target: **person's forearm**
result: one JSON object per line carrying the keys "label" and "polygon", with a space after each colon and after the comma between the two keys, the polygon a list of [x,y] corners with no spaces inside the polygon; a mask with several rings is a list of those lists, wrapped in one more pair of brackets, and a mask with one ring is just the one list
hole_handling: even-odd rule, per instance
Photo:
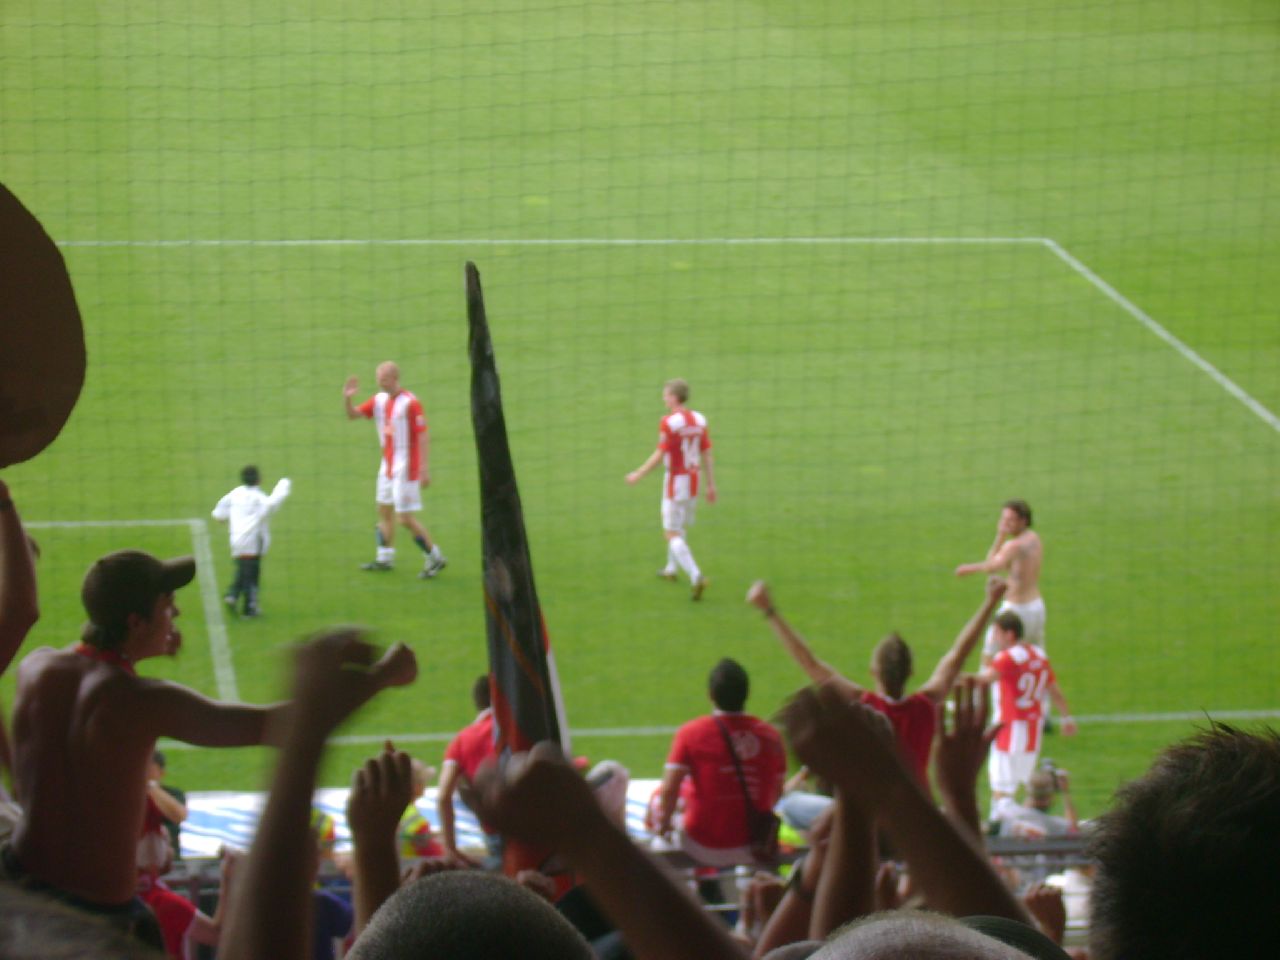
{"label": "person's forearm", "polygon": [[813,682],[822,683],[830,679],[834,672],[829,666],[818,659],[801,636],[789,624],[776,609],[771,608],[765,612],[766,620],[784,646],[785,650]]}
{"label": "person's forearm", "polygon": [[843,791],[837,791],[835,816],[825,862],[818,881],[809,930],[810,939],[822,940],[842,925],[875,910],[874,886],[878,860],[874,823],[858,808],[849,802]]}
{"label": "person's forearm", "polygon": [[353,886],[355,917],[354,933],[358,935],[378,908],[398,889],[400,878],[400,865],[395,834],[388,837],[373,839],[361,836],[354,836],[354,852],[353,861],[354,871]]}
{"label": "person's forearm", "polygon": [[271,493],[268,498],[267,509],[269,513],[274,513],[291,493],[291,481],[287,478],[281,478],[274,486]]}
{"label": "person's forearm", "polygon": [[657,831],[659,835],[664,835],[670,832],[679,797],[680,779],[673,783],[665,776],[659,797],[659,809]]}
{"label": "person's forearm", "polygon": [[956,826],[966,831],[968,835],[982,842],[981,814],[977,803],[976,784],[972,784],[966,789],[952,790],[950,784],[945,778],[939,777],[938,782],[946,813]]}
{"label": "person's forearm", "polygon": [[259,708],[262,712],[261,724],[258,743],[265,746],[284,747],[287,738],[290,721],[291,702],[282,702],[266,707]]}
{"label": "person's forearm", "polygon": [[1064,808],[1064,812],[1069,825],[1070,830],[1074,834],[1079,832],[1080,826],[1078,814],[1070,794],[1065,791],[1062,794]]}
{"label": "person's forearm", "polygon": [[147,791],[150,798],[165,819],[175,824],[183,822],[188,816],[187,807],[166,791],[155,781],[149,781]]}
{"label": "person's forearm", "polygon": [[783,793],[784,795],[798,789],[807,781],[809,774],[808,768],[802,765],[790,778],[786,780],[783,786]]}
{"label": "person's forearm", "polygon": [[971,839],[947,820],[925,795],[917,783],[905,774],[880,798],[879,813],[883,825],[931,908],[958,917],[977,915],[1003,916],[1026,923],[1029,919],[1024,909],[996,874],[976,838]]}
{"label": "person's forearm", "polygon": [[455,814],[453,806],[452,791],[447,796],[443,794],[438,794],[437,809],[440,822],[441,842],[446,852],[457,853],[455,826]]}
{"label": "person's forearm", "polygon": [[12,793],[17,794],[18,786],[13,765],[12,752],[4,719],[3,703],[0,703],[0,777],[8,777]]}
{"label": "person's forearm", "polygon": [[28,539],[19,514],[10,496],[7,486],[0,480],[0,673],[4,672],[39,616],[37,586],[33,559]]}
{"label": "person's forearm", "polygon": [[752,956],[758,958],[778,947],[807,938],[811,920],[814,894],[813,890],[796,889],[806,881],[800,878],[789,888],[768,920],[753,949]]}
{"label": "person's forearm", "polygon": [[217,904],[214,913],[211,918],[211,922],[220,939],[221,933],[226,921],[227,911],[227,906],[234,893],[234,881],[228,873],[224,872],[221,880]]}
{"label": "person's forearm", "polygon": [[219,952],[221,960],[261,960],[264,956],[279,960],[303,960],[310,955],[311,931],[311,875],[299,866],[310,862],[315,854],[310,814],[316,774],[323,751],[324,739],[297,724],[280,753],[267,802],[238,884],[225,942]]}
{"label": "person's forearm", "polygon": [[1002,531],[998,531],[985,559],[988,564],[994,559],[1007,539],[1007,535]]}
{"label": "person's forearm", "polygon": [[999,598],[987,596],[982,605],[968,621],[957,636],[951,648],[940,661],[933,675],[920,690],[931,698],[939,702],[947,696],[977,643],[990,616],[999,602]]}
{"label": "person's forearm", "polygon": [[580,875],[592,897],[621,931],[634,956],[641,960],[743,960],[747,954],[729,937],[727,928],[692,899],[679,882],[602,815],[574,833],[573,840],[562,845],[561,852]]}
{"label": "person's forearm", "polygon": [[1066,699],[1055,682],[1050,685],[1048,690],[1051,701],[1060,714],[1060,718],[1065,721],[1071,719],[1071,711]]}
{"label": "person's forearm", "polygon": [[662,451],[659,449],[654,451],[645,462],[633,472],[633,476],[637,479],[641,478],[648,474],[658,463],[662,455]]}

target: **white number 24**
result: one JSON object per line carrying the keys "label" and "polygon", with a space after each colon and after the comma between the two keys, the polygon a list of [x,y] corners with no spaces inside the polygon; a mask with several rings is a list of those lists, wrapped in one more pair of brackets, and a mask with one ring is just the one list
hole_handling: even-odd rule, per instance
{"label": "white number 24", "polygon": [[1049,677],[1048,670],[1025,673],[1019,676],[1016,683],[1019,693],[1015,701],[1017,707],[1021,710],[1028,710],[1041,701]]}

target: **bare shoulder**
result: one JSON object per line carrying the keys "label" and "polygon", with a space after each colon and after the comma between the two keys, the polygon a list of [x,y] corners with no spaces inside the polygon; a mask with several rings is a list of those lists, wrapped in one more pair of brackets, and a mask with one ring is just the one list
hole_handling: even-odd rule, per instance
{"label": "bare shoulder", "polygon": [[19,663],[17,673],[19,683],[26,684],[37,682],[45,675],[76,668],[78,658],[68,649],[62,649],[49,646],[42,646],[28,653]]}
{"label": "bare shoulder", "polygon": [[36,648],[28,653],[21,662],[21,666],[31,662],[37,662],[50,656],[63,655],[69,655],[71,651],[67,649],[54,647],[46,645]]}
{"label": "bare shoulder", "polygon": [[1041,543],[1038,533],[1033,530],[1027,529],[1020,534],[1012,541],[1016,546],[1017,551],[1024,554],[1034,552],[1040,549]]}

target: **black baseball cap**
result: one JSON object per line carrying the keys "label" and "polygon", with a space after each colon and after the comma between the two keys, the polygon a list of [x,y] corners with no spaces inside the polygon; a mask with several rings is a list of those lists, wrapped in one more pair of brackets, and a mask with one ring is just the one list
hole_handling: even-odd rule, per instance
{"label": "black baseball cap", "polygon": [[90,567],[82,585],[82,601],[92,623],[100,627],[124,626],[130,612],[148,616],[157,596],[173,592],[192,581],[196,567],[194,558],[187,556],[163,561],[148,553],[137,550],[122,550],[103,556]]}

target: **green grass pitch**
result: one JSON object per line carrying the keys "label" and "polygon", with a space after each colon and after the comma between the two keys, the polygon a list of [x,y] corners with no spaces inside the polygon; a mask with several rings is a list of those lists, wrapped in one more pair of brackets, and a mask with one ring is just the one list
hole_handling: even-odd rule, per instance
{"label": "green grass pitch", "polygon": [[[719,656],[736,656],[752,673],[752,708],[767,714],[803,679],[741,597],[762,576],[819,655],[863,681],[870,648],[890,628],[905,634],[924,674],[980,599],[980,584],[951,577],[955,564],[984,554],[1003,498],[1028,498],[1045,542],[1049,649],[1083,729],[1044,748],[1072,773],[1082,812],[1094,813],[1199,711],[1280,711],[1278,563],[1280,436],[1280,349],[1277,203],[1277,16],[1269,4],[980,2],[459,4],[261,3],[214,6],[8,4],[0,15],[3,179],[64,247],[85,320],[90,378],[67,431],[42,457],[5,473],[25,517],[40,527],[43,618],[28,643],[69,643],[80,627],[79,579],[94,556],[128,544],[171,555],[210,545],[219,589],[231,575],[223,529],[203,519],[246,462],[295,480],[264,567],[264,619],[225,624],[238,692],[249,701],[281,696],[287,643],[330,622],[358,622],[413,645],[423,665],[418,685],[376,701],[344,731],[355,736],[446,734],[469,720],[468,681],[485,667],[475,457],[470,430],[462,262],[481,266],[537,577],[573,729],[671,727],[705,708],[704,675]],[[451,559],[438,581],[415,580],[419,560],[402,536],[400,569],[381,577],[357,570],[372,553],[374,431],[341,415],[341,382],[395,357],[433,425],[425,520]],[[689,541],[712,583],[702,604],[653,576],[663,560],[656,477],[633,489],[622,478],[653,449],[663,379],[679,375],[711,422],[722,503],[702,507]],[[267,757],[254,751],[176,751],[170,778],[188,789],[259,788]],[[218,692],[204,593],[182,592],[185,651],[151,671]],[[670,738],[664,734],[577,735],[578,750],[657,776]],[[1261,407],[1260,415],[1140,321],[1152,318]],[[324,779],[339,784],[373,747],[362,742],[333,749]],[[423,738],[408,745],[434,763],[444,744]]]}

